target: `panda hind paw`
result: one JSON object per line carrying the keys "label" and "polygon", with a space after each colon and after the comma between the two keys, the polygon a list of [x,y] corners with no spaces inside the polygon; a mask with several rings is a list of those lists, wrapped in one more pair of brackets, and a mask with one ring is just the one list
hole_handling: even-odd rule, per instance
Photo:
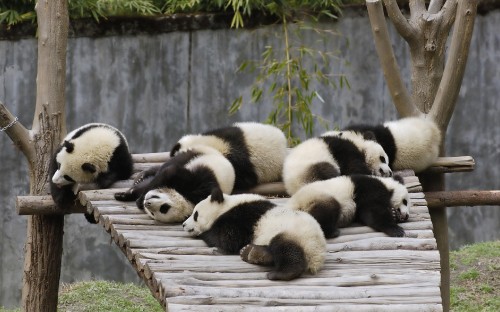
{"label": "panda hind paw", "polygon": [[260,265],[264,265],[266,266],[273,265],[274,262],[273,257],[269,250],[267,246],[264,246],[252,244],[245,245],[240,251],[240,256],[243,261],[253,264]]}
{"label": "panda hind paw", "polygon": [[128,192],[118,192],[114,194],[114,198],[119,201],[133,201],[134,199],[134,197],[132,193]]}

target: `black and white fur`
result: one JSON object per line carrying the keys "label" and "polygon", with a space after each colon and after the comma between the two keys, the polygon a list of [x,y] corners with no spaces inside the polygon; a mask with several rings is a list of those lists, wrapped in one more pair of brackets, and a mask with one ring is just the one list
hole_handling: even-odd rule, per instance
{"label": "black and white fur", "polygon": [[149,216],[158,221],[166,223],[181,222],[190,216],[195,205],[200,201],[208,196],[213,188],[219,188],[224,192],[229,193],[233,191],[235,176],[234,170],[230,162],[219,152],[209,147],[199,146],[192,149],[178,153],[160,167],[152,168],[142,173],[141,181],[125,192],[115,194],[116,200],[127,201],[136,200],[137,205],[140,209],[144,209]]}
{"label": "black and white fur", "polygon": [[292,195],[305,185],[312,182],[329,179],[340,175],[361,174],[383,176],[392,176],[392,171],[389,167],[389,158],[383,149],[378,143],[355,136],[343,136],[338,132],[328,132],[320,137],[312,138],[305,141],[293,148],[285,159],[283,170],[283,179],[284,185],[288,194]]}
{"label": "black and white fur", "polygon": [[283,166],[283,162],[286,154],[286,139],[282,131],[275,126],[253,122],[240,122],[228,127],[219,128],[200,134],[192,134],[183,136],[174,146],[171,150],[171,157],[177,153],[199,145],[208,146],[214,148],[220,152],[230,161],[234,168],[236,175],[235,190],[247,190],[261,183],[276,182],[281,180],[281,175]]}
{"label": "black and white fur", "polygon": [[307,271],[314,273],[318,272],[325,260],[326,242],[319,224],[307,213],[300,211],[295,211],[283,206],[277,206],[262,196],[251,194],[225,195],[219,189],[215,189],[210,196],[196,205],[192,215],[183,224],[184,230],[197,237],[202,238],[210,247],[217,247],[228,253],[239,253],[243,260],[250,263],[262,265],[274,265],[274,270],[268,273],[267,277],[272,280],[290,280],[298,277]]}
{"label": "black and white fur", "polygon": [[349,131],[363,135],[369,139],[374,139],[380,143],[389,156],[390,166],[393,170],[411,169],[418,173],[430,166],[438,158],[441,139],[441,132],[434,122],[429,119],[425,119],[422,117],[408,117],[397,120],[385,122],[384,124],[374,125],[361,124],[348,126],[343,132]]}
{"label": "black and white fur", "polygon": [[409,216],[409,195],[407,189],[401,182],[389,177],[379,177],[364,175],[353,175],[349,176],[341,176],[327,180],[314,182],[303,187],[290,198],[287,204],[290,208],[308,212],[319,222],[327,238],[339,236],[339,227],[345,227],[353,222],[357,222],[369,226],[375,230],[383,232],[389,236],[396,237],[404,236],[404,230],[396,223],[406,221]]}
{"label": "black and white fur", "polygon": [[100,188],[107,188],[117,181],[127,179],[132,175],[133,163],[126,138],[120,131],[109,125],[101,123],[90,123],[71,131],[65,138],[54,154],[51,162],[49,171],[51,195],[58,206],[63,207],[74,204],[79,185],[85,183],[95,183]]}

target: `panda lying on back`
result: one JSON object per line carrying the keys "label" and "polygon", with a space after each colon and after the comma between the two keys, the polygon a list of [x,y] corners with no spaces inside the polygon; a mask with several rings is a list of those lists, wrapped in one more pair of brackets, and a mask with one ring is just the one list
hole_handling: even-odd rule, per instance
{"label": "panda lying on back", "polygon": [[319,223],[327,238],[332,238],[339,235],[338,227],[344,227],[356,221],[366,225],[377,231],[383,232],[389,236],[398,237],[404,236],[404,230],[396,223],[406,221],[409,216],[409,195],[407,189],[401,181],[397,181],[393,178],[388,178],[363,175],[353,175],[351,176],[341,176],[327,180],[314,182],[303,187],[290,198],[287,205],[292,208],[310,213]]}
{"label": "panda lying on back", "polygon": [[145,209],[146,213],[154,219],[164,223],[181,222],[190,216],[195,205],[208,196],[213,188],[220,188],[224,192],[229,193],[233,191],[235,176],[234,170],[231,164],[224,156],[214,149],[206,146],[197,146],[186,151],[180,152],[165,162],[161,167],[152,168],[142,173],[142,181],[136,184],[126,191],[115,194],[115,199],[122,201],[136,200],[137,206],[141,209]]}
{"label": "panda lying on back", "polygon": [[322,266],[325,260],[326,242],[319,224],[307,213],[277,206],[262,196],[251,194],[225,195],[218,189],[214,189],[211,195],[196,205],[192,214],[183,224],[184,230],[204,240],[208,246],[217,247],[229,253],[240,253],[241,258],[245,261],[254,264],[274,266],[274,270],[268,273],[267,277],[272,280],[289,280],[299,277],[306,271],[316,273]]}
{"label": "panda lying on back", "polygon": [[221,153],[230,161],[234,168],[236,176],[235,190],[247,190],[259,184],[280,181],[282,172],[283,163],[286,153],[286,139],[282,131],[275,126],[253,122],[239,122],[231,126],[216,129],[200,134],[192,134],[183,136],[174,146],[171,151],[171,156],[175,156],[178,152],[187,150],[190,148],[198,146],[208,146],[217,150]]}
{"label": "panda lying on back", "polygon": [[408,117],[397,120],[386,122],[380,125],[369,125],[361,124],[348,126],[344,131],[350,131],[364,136],[368,139],[373,139],[380,143],[389,156],[390,166],[393,170],[411,169],[418,173],[422,171],[431,165],[435,161],[439,154],[439,148],[441,140],[441,133],[439,129],[433,121],[419,117]]}
{"label": "panda lying on back", "polygon": [[99,188],[107,188],[117,181],[127,179],[131,176],[133,167],[132,157],[129,151],[127,142],[123,134],[115,128],[109,125],[101,123],[90,123],[71,131],[65,138],[54,154],[49,168],[50,186],[51,194],[56,204],[60,207],[66,207],[74,204],[79,184],[86,183],[96,183]]}
{"label": "panda lying on back", "polygon": [[383,176],[391,176],[392,172],[389,166],[389,160],[387,155],[383,149],[378,143],[355,136],[345,137],[332,132],[319,137],[309,139],[301,143],[292,149],[284,161],[283,174],[283,179],[284,185],[288,194],[292,195],[305,185],[312,182],[329,179],[340,175],[361,174]]}

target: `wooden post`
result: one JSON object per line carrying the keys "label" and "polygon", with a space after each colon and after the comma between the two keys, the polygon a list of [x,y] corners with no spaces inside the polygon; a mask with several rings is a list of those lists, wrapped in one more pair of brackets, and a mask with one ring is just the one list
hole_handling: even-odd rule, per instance
{"label": "wooden post", "polygon": [[[39,195],[46,194],[49,161],[66,131],[65,118],[65,91],[66,55],[68,28],[69,21],[68,17],[67,0],[60,0],[48,1],[37,1],[36,7],[38,23],[38,38],[37,91],[35,113],[31,130],[27,130],[9,110],[0,102],[0,126],[27,158],[30,169],[30,195]],[[27,312],[50,311],[57,311],[58,294],[62,252],[64,216],[60,215],[34,215],[28,217],[27,240],[25,246],[25,256],[22,295],[22,310]]]}
{"label": "wooden post", "polygon": [[[409,1],[410,14],[408,18],[402,13],[395,0],[383,0],[389,18],[402,38],[408,43],[410,50],[412,91],[410,100],[405,86],[401,79],[401,75],[394,73],[399,71],[388,36],[381,0],[366,0],[376,48],[394,104],[401,117],[414,116],[419,115],[423,118],[429,118],[437,124],[443,135],[440,156],[444,156],[444,145],[446,131],[455,106],[465,69],[476,12],[478,0],[459,1],[455,0],[431,0],[427,8],[424,0]],[[442,279],[441,290],[444,311],[449,311],[449,271],[448,228],[445,207],[439,207],[430,211],[437,243],[441,256]],[[444,177],[442,173],[428,173],[419,175],[425,191],[444,191]],[[445,62],[446,43],[453,25],[453,31],[448,56]]]}

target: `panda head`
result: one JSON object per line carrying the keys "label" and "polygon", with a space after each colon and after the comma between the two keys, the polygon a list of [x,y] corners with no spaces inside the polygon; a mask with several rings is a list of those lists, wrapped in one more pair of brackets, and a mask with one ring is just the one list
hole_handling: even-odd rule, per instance
{"label": "panda head", "polygon": [[397,222],[402,222],[407,221],[409,217],[409,213],[410,201],[409,194],[407,189],[402,182],[402,178],[396,175],[395,178],[380,178],[380,179],[388,189],[392,191],[391,202],[391,210],[393,218]]}
{"label": "panda head", "polygon": [[374,141],[370,140],[364,140],[364,152],[366,161],[368,165],[371,170],[373,175],[377,176],[386,177],[392,177],[392,171],[389,165],[389,160],[388,156],[380,144]]}
{"label": "panda head", "polygon": [[226,199],[227,195],[224,195],[219,188],[214,188],[210,196],[200,202],[195,206],[192,214],[183,224],[183,229],[193,236],[197,236],[210,229],[217,218],[230,208]]}
{"label": "panda head", "polygon": [[194,205],[175,190],[171,188],[159,188],[147,192],[144,198],[143,205],[145,211],[151,218],[164,223],[168,223],[181,222],[191,215]]}
{"label": "panda head", "polygon": [[99,167],[99,165],[91,162],[91,158],[81,154],[73,142],[65,140],[56,155],[57,169],[52,177],[52,181],[56,186],[61,187],[67,185],[78,183],[91,183],[103,169]]}

